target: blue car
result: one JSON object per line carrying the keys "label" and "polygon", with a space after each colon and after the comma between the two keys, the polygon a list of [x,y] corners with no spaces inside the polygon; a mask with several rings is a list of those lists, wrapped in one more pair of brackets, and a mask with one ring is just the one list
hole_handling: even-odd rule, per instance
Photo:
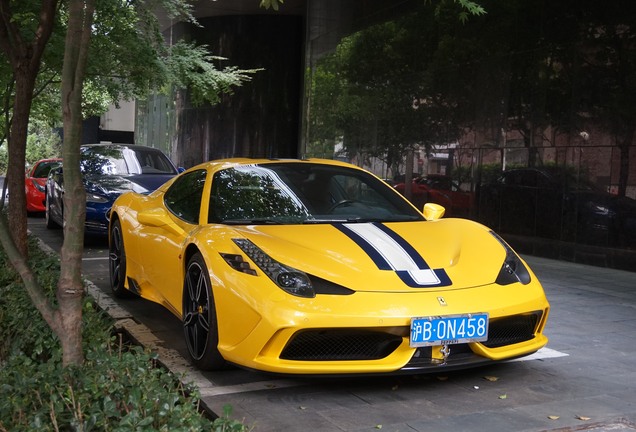
{"label": "blue car", "polygon": [[[167,156],[158,149],[144,146],[124,144],[101,143],[103,144],[87,144],[80,147],[80,167],[86,192],[86,210],[85,233],[95,235],[107,235],[110,210],[116,198],[123,193],[130,190],[140,193],[150,193],[180,172]],[[47,228],[58,228],[64,226],[64,198],[63,165],[51,170],[47,179],[45,201],[45,222]]]}

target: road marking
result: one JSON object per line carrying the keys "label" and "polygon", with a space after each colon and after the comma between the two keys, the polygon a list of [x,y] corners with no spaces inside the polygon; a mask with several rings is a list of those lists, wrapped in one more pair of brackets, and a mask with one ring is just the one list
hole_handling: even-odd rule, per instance
{"label": "road marking", "polygon": [[263,381],[227,386],[199,388],[199,390],[201,397],[210,397],[230,394],[241,393],[264,390],[270,390],[282,388],[301,386],[306,384],[306,382],[299,380],[271,380],[267,381]]}
{"label": "road marking", "polygon": [[515,359],[508,361],[511,362],[519,361],[540,360],[550,358],[555,358],[569,356],[569,354],[560,352],[549,348],[543,348],[533,354],[528,356]]}

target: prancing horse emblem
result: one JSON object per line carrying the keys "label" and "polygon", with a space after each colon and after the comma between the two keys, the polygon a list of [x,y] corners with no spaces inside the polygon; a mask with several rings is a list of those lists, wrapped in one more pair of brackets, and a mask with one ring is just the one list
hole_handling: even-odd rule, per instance
{"label": "prancing horse emblem", "polygon": [[442,296],[438,296],[437,299],[441,307],[442,306],[447,306],[447,304],[445,300]]}

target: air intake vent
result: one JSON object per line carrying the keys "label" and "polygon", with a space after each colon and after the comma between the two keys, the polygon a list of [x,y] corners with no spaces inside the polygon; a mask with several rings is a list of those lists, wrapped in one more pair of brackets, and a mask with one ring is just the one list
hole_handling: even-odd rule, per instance
{"label": "air intake vent", "polygon": [[489,348],[494,348],[509,345],[526,341],[534,338],[537,324],[541,317],[542,313],[538,311],[533,313],[524,315],[518,315],[491,320],[489,323],[489,339],[482,344]]}
{"label": "air intake vent", "polygon": [[314,330],[300,332],[293,337],[281,354],[281,358],[287,360],[310,361],[365,360],[377,360],[388,356],[402,343],[402,337],[386,333],[361,330],[336,329],[334,330]]}

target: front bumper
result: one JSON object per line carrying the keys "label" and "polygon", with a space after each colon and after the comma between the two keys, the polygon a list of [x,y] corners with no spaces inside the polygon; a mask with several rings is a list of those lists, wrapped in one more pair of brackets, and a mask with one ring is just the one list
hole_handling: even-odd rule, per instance
{"label": "front bumper", "polygon": [[[522,286],[515,295],[511,293],[504,297],[503,293],[515,288],[494,285],[477,289],[450,291],[445,293],[446,300],[458,307],[424,306],[423,301],[431,294],[397,295],[395,303],[390,304],[384,294],[362,293],[320,301],[322,307],[303,308],[300,303],[291,309],[280,304],[273,303],[264,307],[265,313],[243,310],[240,315],[241,320],[230,326],[235,330],[244,325],[244,333],[225,334],[223,322],[224,307],[216,304],[220,317],[219,350],[226,360],[248,368],[276,373],[308,375],[413,373],[466,368],[532,354],[547,344],[548,340],[542,333],[549,313],[549,305],[541,290]],[[421,348],[410,347],[410,317],[449,315],[481,311],[490,313],[488,340],[447,346],[448,354],[444,356],[440,346]]]}
{"label": "front bumper", "polygon": [[91,204],[93,203],[87,205],[86,210],[85,227],[85,231],[87,234],[100,235],[107,235],[108,231],[109,221],[108,217],[113,203],[99,204]]}

